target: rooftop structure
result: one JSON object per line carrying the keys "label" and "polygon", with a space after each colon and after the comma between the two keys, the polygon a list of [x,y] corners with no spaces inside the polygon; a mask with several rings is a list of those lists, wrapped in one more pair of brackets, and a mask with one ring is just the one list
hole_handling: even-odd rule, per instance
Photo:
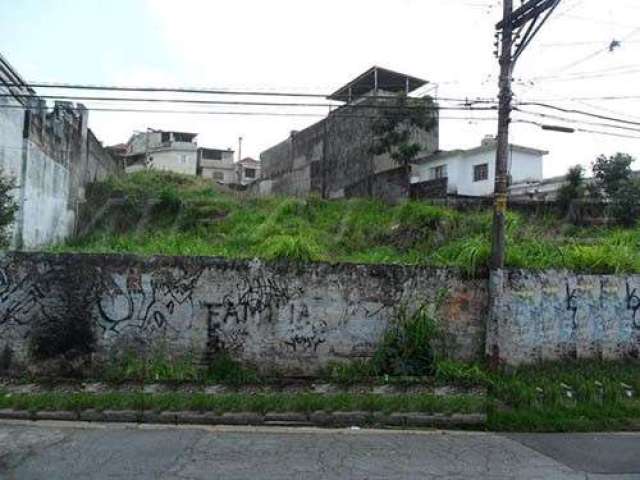
{"label": "rooftop structure", "polygon": [[349,102],[360,97],[371,94],[376,95],[381,91],[388,93],[404,93],[408,94],[429,83],[428,81],[415,77],[376,66],[374,66],[358,77],[340,88],[327,98],[336,101]]}

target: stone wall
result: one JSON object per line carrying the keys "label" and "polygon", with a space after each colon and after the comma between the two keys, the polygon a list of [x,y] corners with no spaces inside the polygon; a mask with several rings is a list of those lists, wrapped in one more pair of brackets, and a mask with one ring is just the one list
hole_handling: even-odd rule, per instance
{"label": "stone wall", "polygon": [[520,271],[492,274],[491,285],[500,295],[500,300],[493,305],[488,325],[487,353],[494,361],[513,365],[543,361],[553,361],[569,359],[619,359],[640,357],[640,275],[577,275],[573,273],[552,271],[537,273]]}
{"label": "stone wall", "polygon": [[332,361],[343,361],[369,357],[399,306],[431,303],[444,294],[439,316],[448,339],[449,351],[455,359],[470,360],[481,358],[484,347],[484,318],[486,314],[486,281],[463,279],[453,272],[409,267],[311,264],[306,266],[236,262],[213,258],[159,257],[150,258],[110,255],[62,255],[14,253],[0,259],[0,351],[10,349],[17,362],[27,362],[44,347],[51,355],[72,352],[92,352],[98,356],[128,348],[151,350],[162,347],[173,353],[190,352],[203,360],[220,351],[227,351],[240,360],[254,364],[264,370],[277,369],[292,374],[310,374]]}

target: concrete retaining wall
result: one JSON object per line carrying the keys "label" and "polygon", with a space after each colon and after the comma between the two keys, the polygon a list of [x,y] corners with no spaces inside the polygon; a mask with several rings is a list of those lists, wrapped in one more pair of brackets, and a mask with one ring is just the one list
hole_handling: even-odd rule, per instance
{"label": "concrete retaining wall", "polygon": [[[437,314],[446,336],[449,357],[467,361],[480,360],[485,353],[497,363],[515,365],[545,360],[638,358],[640,354],[640,275],[577,275],[566,272],[502,272],[487,279],[465,279],[453,271],[394,266],[263,263],[196,257],[143,257],[111,255],[60,255],[12,252],[0,258],[0,353],[20,363],[76,354],[90,354],[99,359],[129,348],[141,353],[162,349],[174,354],[189,353],[204,361],[223,350],[264,370],[278,370],[293,374],[310,374],[333,361],[344,361],[370,357],[401,306],[434,305],[439,297],[443,299]],[[501,295],[489,306],[489,286]]]}
{"label": "concrete retaining wall", "polygon": [[555,361],[567,359],[608,359],[640,358],[640,275],[577,275],[573,273],[548,271],[539,273],[519,271],[492,274],[492,287],[500,293],[499,300],[492,307],[488,325],[487,354],[497,361],[513,365],[543,361]]}
{"label": "concrete retaining wall", "polygon": [[0,351],[10,349],[16,361],[28,361],[34,351],[57,349],[101,354],[130,347],[144,351],[160,347],[174,353],[191,352],[204,360],[222,349],[265,370],[277,369],[292,373],[312,373],[328,363],[371,356],[381,336],[400,305],[433,302],[443,291],[445,296],[440,313],[452,358],[472,360],[482,357],[484,345],[484,319],[486,312],[486,281],[464,279],[449,271],[403,267],[312,264],[304,267],[284,264],[265,265],[258,262],[235,262],[211,258],[179,258],[159,257],[148,259],[133,256],[21,254],[6,255],[0,262]]}

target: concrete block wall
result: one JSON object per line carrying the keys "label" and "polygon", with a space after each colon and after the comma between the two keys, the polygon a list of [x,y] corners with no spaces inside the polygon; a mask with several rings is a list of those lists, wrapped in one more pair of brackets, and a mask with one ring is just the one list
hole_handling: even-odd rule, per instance
{"label": "concrete block wall", "polygon": [[[146,351],[161,347],[175,353],[191,352],[203,360],[223,350],[264,370],[276,369],[293,374],[311,374],[332,361],[346,361],[370,356],[400,305],[428,304],[443,296],[440,313],[451,356],[461,360],[480,359],[484,346],[484,318],[486,314],[486,281],[464,280],[454,272],[409,267],[311,264],[304,266],[243,261],[236,262],[213,258],[161,257],[147,258],[111,255],[60,255],[16,253],[7,255],[0,260],[0,351],[9,348],[17,361],[28,362],[33,343],[43,328],[63,336],[82,324],[95,334],[95,344],[90,347],[98,355],[133,347]],[[79,345],[75,349],[82,352],[85,346]]]}
{"label": "concrete block wall", "polygon": [[629,358],[640,358],[640,275],[580,275],[565,271],[528,272],[524,271],[507,271],[492,274],[491,287],[500,293],[500,300],[492,305],[487,330],[487,354],[497,362],[513,365],[571,359],[600,359],[611,360]]}
{"label": "concrete block wall", "polygon": [[[269,182],[264,191],[268,194],[277,194],[306,196],[312,193],[332,198],[339,198],[345,196],[345,191],[352,186],[366,181],[374,175],[397,169],[398,165],[388,154],[375,155],[371,152],[374,141],[373,125],[389,101],[382,99],[371,99],[356,105],[346,105],[334,111],[325,119],[299,132],[292,132],[288,139],[260,154],[263,182]],[[411,133],[412,140],[423,146],[422,156],[436,152],[439,146],[438,112],[429,110],[426,114],[435,118],[435,126],[429,131],[416,129]],[[364,196],[371,196],[370,192],[353,186],[352,191],[359,191]]]}

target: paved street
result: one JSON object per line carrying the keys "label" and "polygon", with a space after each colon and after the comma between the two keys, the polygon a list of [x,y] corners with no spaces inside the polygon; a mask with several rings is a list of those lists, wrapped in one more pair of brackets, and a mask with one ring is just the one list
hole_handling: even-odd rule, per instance
{"label": "paved street", "polygon": [[508,437],[494,434],[439,432],[401,432],[354,430],[331,431],[306,429],[204,428],[183,428],[93,425],[52,423],[5,422],[0,424],[0,479],[190,479],[419,479],[506,478],[523,479],[640,479],[640,435],[525,435]]}

